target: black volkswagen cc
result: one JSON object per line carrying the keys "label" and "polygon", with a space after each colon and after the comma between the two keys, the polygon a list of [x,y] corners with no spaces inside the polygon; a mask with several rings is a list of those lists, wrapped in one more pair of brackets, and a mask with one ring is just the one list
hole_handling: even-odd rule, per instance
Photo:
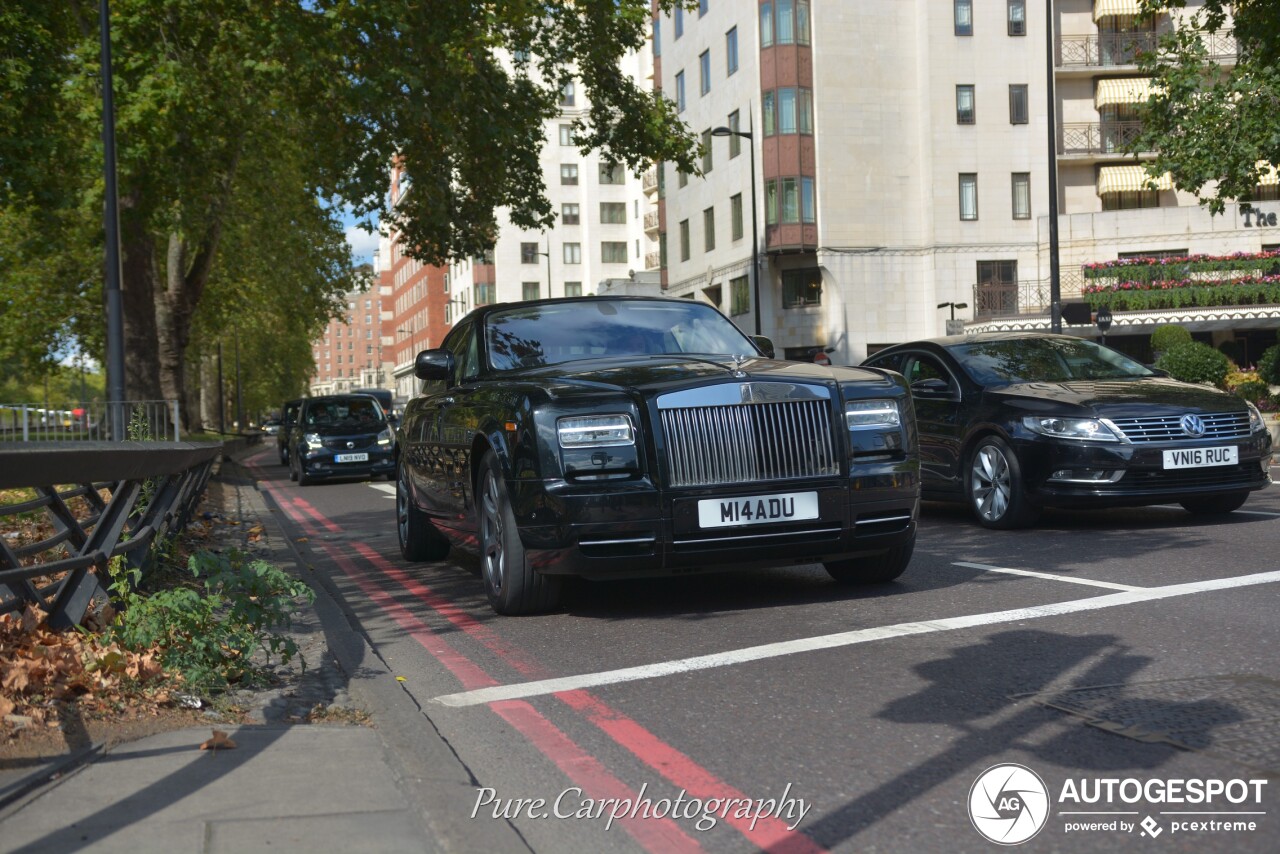
{"label": "black volkswagen cc", "polygon": [[899,576],[909,563],[915,539],[920,475],[910,397],[903,377],[888,371],[774,361],[767,339],[750,339],[711,306],[682,299],[587,297],[483,306],[454,326],[440,348],[418,353],[415,369],[425,388],[405,409],[398,435],[397,524],[402,553],[409,560],[441,559],[452,545],[477,547],[488,598],[498,614],[530,613],[555,607],[563,575],[608,578],[818,562],[838,581],[883,582]]}
{"label": "black volkswagen cc", "polygon": [[1096,508],[1177,503],[1196,514],[1228,513],[1242,506],[1250,492],[1268,485],[1271,438],[1258,411],[1244,400],[1215,388],[1176,381],[1111,349],[1076,337],[1026,332],[958,336],[898,345],[872,355],[864,364],[902,372],[912,387],[920,439],[924,498],[968,502],[981,525],[995,529],[1032,525],[1043,506]]}
{"label": "black volkswagen cc", "polygon": [[318,480],[332,478],[394,476],[395,468],[393,431],[378,401],[370,395],[346,394],[302,399],[288,442],[290,477],[304,487]]}

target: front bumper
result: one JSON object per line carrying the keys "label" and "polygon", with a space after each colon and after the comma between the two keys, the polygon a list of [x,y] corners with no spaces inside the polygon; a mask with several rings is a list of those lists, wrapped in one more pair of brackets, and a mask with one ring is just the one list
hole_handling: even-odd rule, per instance
{"label": "front bumper", "polygon": [[333,454],[322,452],[318,454],[311,452],[301,461],[307,477],[316,479],[339,478],[364,478],[389,475],[395,472],[396,465],[393,451],[389,449],[385,451],[369,451],[369,461],[336,463]]}
{"label": "front bumper", "polygon": [[[919,502],[919,478],[913,463],[865,467],[856,477],[790,480],[661,491],[645,478],[587,486],[563,481],[508,481],[507,486],[529,561],[539,572],[598,578],[624,578],[747,568],[757,566],[821,562],[878,553],[911,539],[915,533]],[[810,491],[818,493],[819,519],[703,529],[698,526],[697,503],[704,498],[724,499]]]}
{"label": "front bumper", "polygon": [[[1261,489],[1270,484],[1269,465],[1272,450],[1270,434],[1261,431],[1245,439],[1226,441],[1202,441],[1193,443],[1099,444],[1045,440],[1015,441],[1015,447],[1031,496],[1038,502],[1049,506],[1091,508],[1151,505],[1191,498]],[[1164,469],[1164,451],[1216,447],[1234,446],[1237,450],[1237,463],[1191,468]],[[1078,474],[1082,472],[1109,472],[1114,480],[1102,482],[1081,482],[1053,477],[1062,470]]]}

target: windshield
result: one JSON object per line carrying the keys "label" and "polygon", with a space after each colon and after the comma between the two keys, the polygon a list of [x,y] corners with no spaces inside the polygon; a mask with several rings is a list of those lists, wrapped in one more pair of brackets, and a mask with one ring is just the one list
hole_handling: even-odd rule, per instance
{"label": "windshield", "polygon": [[1045,337],[967,343],[954,345],[948,348],[975,381],[984,386],[1020,383],[1115,379],[1153,376],[1154,372],[1123,354],[1082,339]]}
{"label": "windshield", "polygon": [[313,400],[308,403],[304,419],[305,425],[309,427],[380,427],[385,425],[384,413],[377,401],[368,397],[356,397],[354,398],[325,398]]}
{"label": "windshield", "polygon": [[756,346],[718,311],[704,304],[688,301],[605,300],[543,304],[493,312],[486,320],[489,365],[498,372],[589,359],[675,355],[717,356],[758,355]]}

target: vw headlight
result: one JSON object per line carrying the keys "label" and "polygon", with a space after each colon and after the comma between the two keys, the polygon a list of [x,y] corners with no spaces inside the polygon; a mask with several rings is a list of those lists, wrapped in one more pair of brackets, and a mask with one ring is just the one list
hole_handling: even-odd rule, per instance
{"label": "vw headlight", "polygon": [[393,435],[391,430],[388,427],[378,434],[377,439],[377,444],[381,446],[391,445],[393,439]]}
{"label": "vw headlight", "polygon": [[1250,432],[1258,432],[1267,430],[1263,417],[1253,402],[1246,402],[1249,412]]}
{"label": "vw headlight", "polygon": [[559,443],[562,448],[573,448],[630,445],[634,444],[634,433],[630,419],[626,414],[613,415],[587,416],[572,416],[562,417],[557,420],[557,427]]}
{"label": "vw headlight", "polygon": [[305,433],[303,439],[309,449],[316,450],[323,447],[323,443],[319,434],[315,433]]}
{"label": "vw headlight", "polygon": [[1028,430],[1047,437],[1102,442],[1118,442],[1120,437],[1099,419],[1047,416],[1024,416],[1023,423]]}
{"label": "vw headlight", "polygon": [[845,401],[845,419],[849,430],[885,427],[896,427],[900,425],[900,414],[897,402],[891,399],[861,400]]}

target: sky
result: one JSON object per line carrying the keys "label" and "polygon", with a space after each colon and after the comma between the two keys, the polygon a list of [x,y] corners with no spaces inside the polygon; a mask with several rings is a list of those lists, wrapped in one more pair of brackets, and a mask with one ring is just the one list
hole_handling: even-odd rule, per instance
{"label": "sky", "polygon": [[347,241],[351,247],[355,264],[372,263],[374,254],[378,247],[379,236],[376,232],[371,233],[358,226],[355,219],[347,209],[343,214],[342,221]]}

